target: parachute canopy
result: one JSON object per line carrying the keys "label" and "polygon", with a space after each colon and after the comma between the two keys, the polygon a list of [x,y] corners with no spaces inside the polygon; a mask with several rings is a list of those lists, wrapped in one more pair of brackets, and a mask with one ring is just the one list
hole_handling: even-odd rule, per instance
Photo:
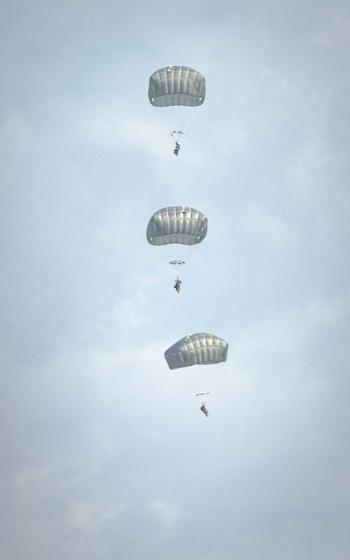
{"label": "parachute canopy", "polygon": [[151,104],[158,107],[175,106],[198,106],[203,104],[206,90],[205,79],[200,73],[193,69],[186,66],[176,66],[172,65],[160,69],[154,72],[151,76],[149,82],[149,99]]}
{"label": "parachute canopy", "polygon": [[179,244],[192,245],[200,243],[205,237],[207,233],[208,220],[201,212],[193,208],[182,206],[173,206],[161,209],[152,216],[148,224],[146,234],[148,242],[153,245]]}
{"label": "parachute canopy", "polygon": [[195,333],[181,339],[172,346],[166,350],[164,355],[170,369],[176,369],[196,365],[213,364],[226,361],[228,349],[228,343],[224,340],[212,334],[204,333]]}

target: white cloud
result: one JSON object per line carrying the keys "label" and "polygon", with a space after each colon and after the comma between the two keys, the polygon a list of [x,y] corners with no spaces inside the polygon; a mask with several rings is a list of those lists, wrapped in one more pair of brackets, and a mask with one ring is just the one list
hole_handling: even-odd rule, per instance
{"label": "white cloud", "polygon": [[[338,10],[334,9],[327,13],[327,25],[324,27],[317,30],[313,35],[313,40],[316,45],[327,48],[331,48],[344,47],[344,45],[348,45],[350,41],[350,24],[349,17],[345,17]],[[346,56],[346,50],[343,55]]]}
{"label": "white cloud", "polygon": [[21,470],[19,474],[15,476],[15,486],[21,487],[36,483],[46,481],[56,476],[58,471],[57,466],[47,466],[43,467]]}
{"label": "white cloud", "polygon": [[334,101],[331,88],[325,86],[321,91],[314,93],[308,98],[307,111],[304,116],[305,120],[305,127],[303,133],[303,138],[301,143],[292,156],[289,162],[286,162],[286,169],[289,176],[291,188],[300,196],[307,199],[311,196],[315,196],[315,193],[320,194],[321,189],[334,189],[334,185],[330,185],[324,184],[323,177],[323,172],[331,170],[336,163],[335,159],[331,157],[330,152],[329,137],[329,125],[334,107]]}
{"label": "white cloud", "polygon": [[15,486],[22,489],[31,487],[48,486],[61,488],[72,488],[77,486],[85,480],[90,478],[95,475],[96,466],[90,463],[87,459],[80,456],[79,453],[70,453],[63,462],[56,459],[54,463],[46,464],[35,467],[24,468],[20,469],[18,473],[15,473],[13,478]]}
{"label": "white cloud", "polygon": [[247,225],[248,223],[250,233],[259,239],[263,239],[265,243],[270,243],[274,248],[278,247],[286,251],[291,247],[295,247],[297,243],[297,237],[295,231],[292,230],[289,224],[276,214],[274,215],[260,207],[251,207],[241,211],[239,217],[239,221],[244,223],[244,229],[247,230]]}
{"label": "white cloud", "polygon": [[[83,128],[85,137],[90,141],[109,148],[117,148],[121,146],[131,146],[151,156],[161,170],[165,174],[169,167],[177,168],[177,158],[171,157],[174,143],[170,135],[172,128],[166,113],[158,117],[156,112],[147,118],[144,113],[138,115],[136,110],[131,114],[130,109],[121,110],[120,105],[92,108],[85,113],[80,114],[80,121],[77,122],[77,126]],[[183,155],[184,149],[180,154],[186,166],[202,165],[203,158],[192,144],[190,149],[186,151],[185,160]],[[186,140],[188,133],[185,133],[184,140],[180,143],[185,144],[191,139]],[[81,136],[81,130],[77,133]]]}
{"label": "white cloud", "polygon": [[[104,410],[108,409],[113,410],[119,402],[129,402],[131,407],[141,402],[148,406],[161,405],[158,401],[159,393],[169,392],[173,389],[169,386],[168,377],[164,375],[168,370],[164,357],[164,351],[170,345],[170,341],[166,339],[158,339],[148,342],[135,341],[131,338],[117,341],[117,348],[113,351],[80,351],[62,354],[53,367],[53,375],[61,376],[64,371],[67,379],[75,378],[77,384],[89,387],[89,393],[93,399]],[[157,393],[154,391],[157,386]]]}
{"label": "white cloud", "polygon": [[241,385],[239,378],[243,383],[241,390],[253,393],[257,392],[267,398],[272,397],[286,395],[292,390],[313,392],[317,388],[321,391],[325,390],[325,380],[317,378],[317,368],[320,364],[306,360],[312,338],[317,338],[321,327],[335,328],[339,320],[346,317],[349,309],[349,302],[342,300],[320,301],[299,306],[262,321],[254,328],[240,335],[234,342],[234,350],[229,358],[235,374],[239,379],[234,381],[234,389],[237,382],[239,390]]}
{"label": "white cloud", "polygon": [[163,499],[155,499],[150,505],[151,509],[156,515],[158,518],[165,526],[172,527],[175,525],[179,518],[179,507],[173,503],[170,502]]}
{"label": "white cloud", "polygon": [[125,112],[121,112],[119,108],[115,107],[98,108],[88,116],[86,121],[86,125],[89,136],[101,145],[115,147],[121,144],[128,144],[140,148],[151,155],[160,158],[164,158],[169,154],[164,141],[164,133],[160,122],[155,118],[149,119],[133,117]]}
{"label": "white cloud", "polygon": [[20,111],[13,111],[7,115],[6,120],[0,125],[0,163],[1,167],[9,163],[18,162],[25,152],[26,153],[32,149],[32,133],[28,123]]}
{"label": "white cloud", "polygon": [[96,533],[100,532],[105,526],[116,521],[122,511],[122,507],[117,505],[114,503],[101,501],[101,502],[74,501],[69,505],[66,520],[67,525],[75,529]]}
{"label": "white cloud", "polygon": [[122,301],[115,306],[114,307],[112,313],[114,319],[122,331],[129,331],[147,326],[152,323],[150,314],[151,310],[151,307],[147,297],[144,293],[137,293],[133,298],[129,298]]}
{"label": "white cloud", "polygon": [[320,187],[318,181],[320,177],[320,172],[329,165],[329,159],[325,146],[322,132],[317,130],[310,130],[306,137],[304,142],[295,155],[290,167],[290,181],[293,188],[302,195],[307,197],[310,193],[314,193],[315,189]]}

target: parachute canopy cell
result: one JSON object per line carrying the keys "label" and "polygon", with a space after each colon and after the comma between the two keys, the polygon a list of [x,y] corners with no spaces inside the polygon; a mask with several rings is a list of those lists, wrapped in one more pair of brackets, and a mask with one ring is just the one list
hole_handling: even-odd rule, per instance
{"label": "parachute canopy cell", "polygon": [[224,340],[212,334],[204,333],[196,333],[183,338],[167,349],[164,355],[170,369],[176,369],[184,367],[188,367],[194,365],[201,365],[214,364],[226,361],[228,349],[228,343]]}
{"label": "parachute canopy cell", "polygon": [[205,237],[207,233],[208,221],[205,215],[194,208],[182,206],[173,206],[158,210],[151,218],[148,224],[146,233],[147,239],[150,244],[159,246],[169,244],[175,244],[192,245],[200,243]]}
{"label": "parachute canopy cell", "polygon": [[154,72],[151,76],[149,82],[149,99],[151,104],[158,107],[175,106],[188,106],[192,107],[202,105],[205,98],[206,89],[205,78],[197,71],[186,66],[176,66],[172,65],[160,69]]}

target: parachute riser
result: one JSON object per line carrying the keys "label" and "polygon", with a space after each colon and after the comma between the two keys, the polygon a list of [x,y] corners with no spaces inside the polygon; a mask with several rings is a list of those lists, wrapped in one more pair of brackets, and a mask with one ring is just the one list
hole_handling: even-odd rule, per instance
{"label": "parachute riser", "polygon": [[179,141],[183,135],[184,134],[183,131],[179,130],[178,131],[174,130],[169,134],[174,138],[175,141]]}
{"label": "parachute riser", "polygon": [[[203,392],[197,393],[196,392],[195,397],[204,397],[202,396],[209,395],[210,393],[210,391],[206,392]],[[204,400],[203,398],[201,399],[202,401],[202,405],[206,405],[207,404],[207,400]]]}
{"label": "parachute riser", "polygon": [[170,133],[173,138],[174,138],[175,142],[174,149],[173,148],[173,153],[177,158],[179,155],[180,150],[181,146],[180,143],[180,139],[183,134],[184,133],[180,130],[176,131],[177,130],[174,130]]}

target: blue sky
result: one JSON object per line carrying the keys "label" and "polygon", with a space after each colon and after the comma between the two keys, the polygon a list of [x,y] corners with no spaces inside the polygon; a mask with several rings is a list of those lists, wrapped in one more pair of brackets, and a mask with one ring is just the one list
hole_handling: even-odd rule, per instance
{"label": "blue sky", "polygon": [[[349,5],[345,2],[233,2],[121,3],[94,1],[13,3],[4,6],[1,24],[0,182],[1,424],[1,502],[0,547],[5,560],[164,560],[310,560],[348,560],[349,540],[349,260]],[[149,217],[161,207],[180,204],[196,207],[209,217],[208,237],[193,251],[183,272],[183,292],[177,297],[166,262],[180,251],[149,246],[144,238]],[[208,95],[185,134],[179,159],[173,158],[170,129],[183,126],[192,110],[160,110],[149,105],[147,94],[149,75],[167,64],[188,65],[204,73]],[[170,372],[162,353],[183,335],[201,331],[214,333],[230,342],[227,363]],[[194,392],[210,389],[209,419],[200,414]]]}

